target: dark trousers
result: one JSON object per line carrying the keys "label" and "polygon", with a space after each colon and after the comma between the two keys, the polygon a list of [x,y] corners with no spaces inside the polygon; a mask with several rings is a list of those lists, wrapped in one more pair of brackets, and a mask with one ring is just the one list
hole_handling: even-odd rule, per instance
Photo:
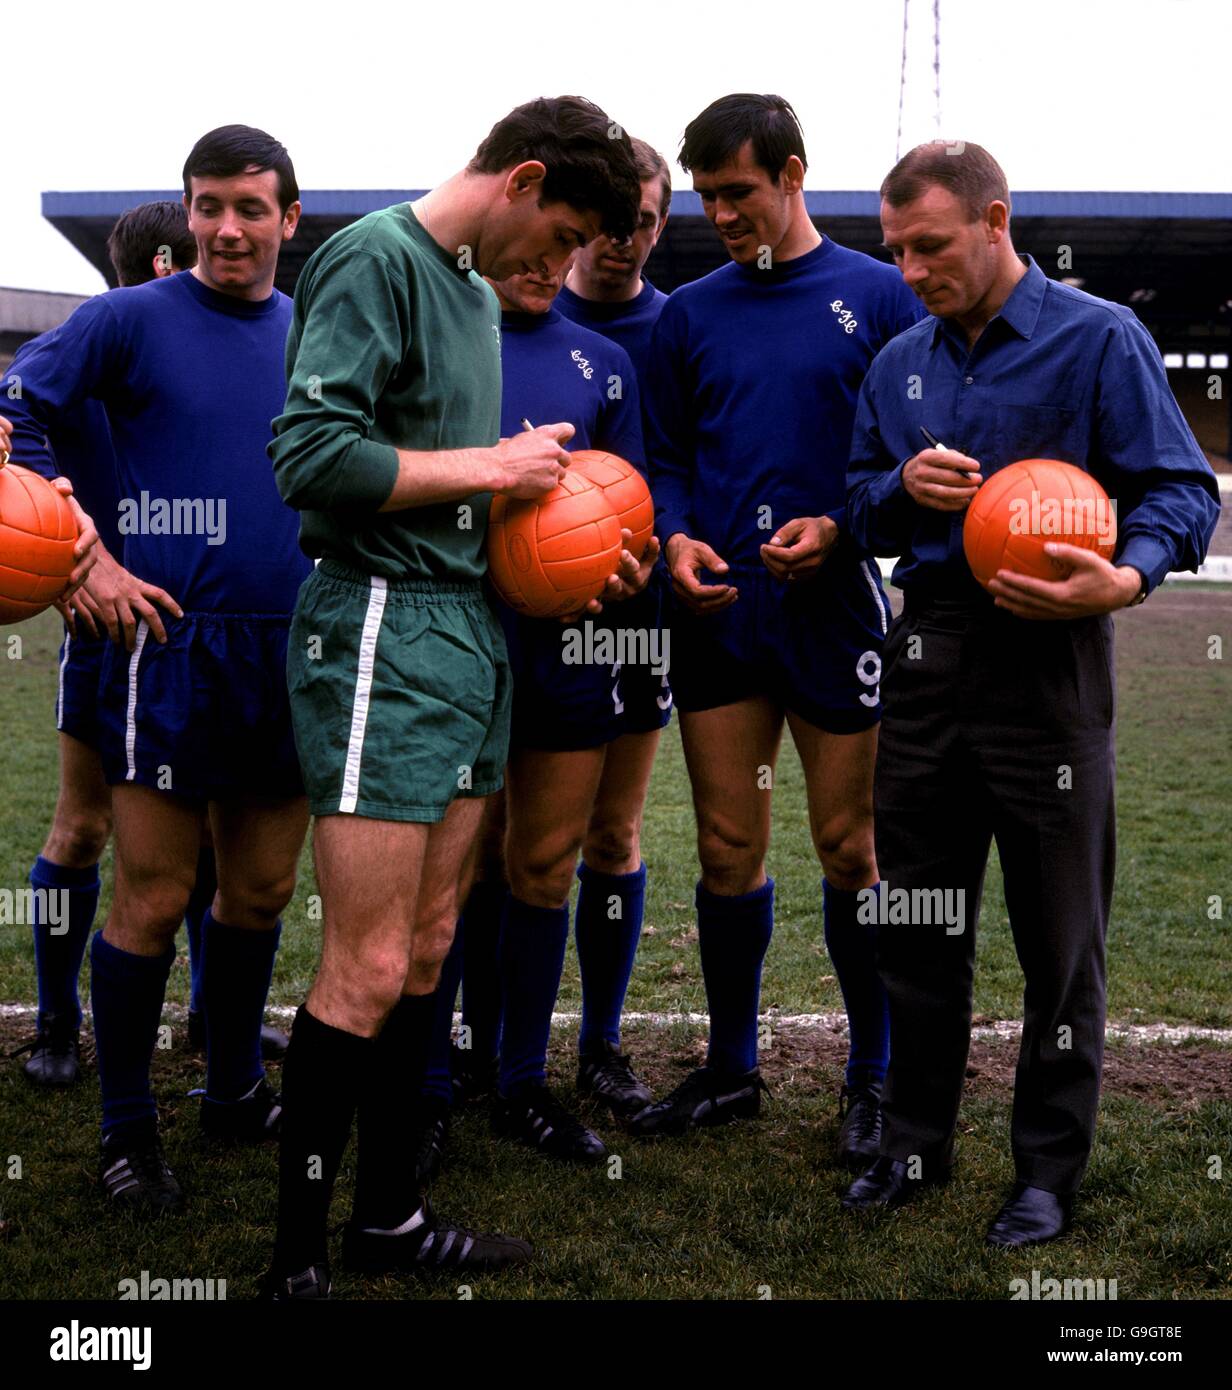
{"label": "dark trousers", "polygon": [[[896,889],[952,890],[951,903],[963,902],[962,930],[921,921],[877,926],[878,966],[890,1000],[891,1058],[884,1096],[883,1153],[898,1160],[949,1165],[970,1039],[976,922],[990,843],[997,840],[1015,949],[1025,977],[1023,1033],[1013,1100],[1012,1145],[1018,1179],[1061,1194],[1076,1191],[1090,1156],[1098,1104],[1105,1028],[1105,937],[1114,878],[1115,686],[1111,617],[1055,622],[1020,621],[982,602],[910,599],[886,638],[882,688],[884,704],[875,776],[876,851],[880,876],[890,895]],[[915,918],[935,918],[919,893]]]}

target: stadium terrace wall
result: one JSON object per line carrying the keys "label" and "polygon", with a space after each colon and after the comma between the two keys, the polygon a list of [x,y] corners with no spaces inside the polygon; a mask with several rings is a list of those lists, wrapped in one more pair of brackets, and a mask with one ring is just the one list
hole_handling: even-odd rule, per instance
{"label": "stadium terrace wall", "polygon": [[[1228,356],[1232,349],[1232,195],[1199,193],[1023,192],[1013,197],[1015,244],[1034,256],[1046,273],[1110,300],[1130,305],[1148,327],[1168,362],[1173,387],[1200,441],[1213,455],[1232,455],[1232,388],[1211,401],[1211,374],[1227,379]],[[106,255],[106,239],[117,216],[128,207],[155,199],[179,200],[180,190],[46,193],[42,194],[42,213],[113,285],[114,279]],[[307,257],[336,230],[375,209],[420,196],[424,190],[320,190],[303,192],[304,215],[295,238],[282,249],[277,284],[289,294]],[[647,267],[648,277],[665,292],[705,274],[726,259],[693,191],[673,193],[671,220]],[[817,227],[840,243],[884,259],[875,191],[806,191],[806,205]],[[0,317],[0,335],[9,326]]]}

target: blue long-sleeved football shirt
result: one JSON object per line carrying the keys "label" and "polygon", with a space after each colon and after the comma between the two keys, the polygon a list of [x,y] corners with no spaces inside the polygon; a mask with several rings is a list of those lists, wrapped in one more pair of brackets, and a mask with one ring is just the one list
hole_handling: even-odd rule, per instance
{"label": "blue long-sleeved football shirt", "polygon": [[1012,462],[1035,457],[1059,459],[1091,472],[1117,504],[1118,537],[1114,563],[1137,566],[1152,589],[1172,570],[1196,568],[1204,557],[1220,511],[1217,483],[1168,386],[1160,354],[1146,329],[1129,309],[1048,279],[1030,257],[1023,257],[1029,269],[970,350],[958,324],[930,317],[887,346],[872,365],[860,393],[849,471],[848,522],[857,541],[874,554],[900,556],[892,581],[900,587],[978,594],[961,547],[964,513],[946,513],[916,505],[902,484],[902,465],[928,446],[921,425],[947,446],[978,460],[985,479]]}
{"label": "blue long-sleeved football shirt", "polygon": [[[105,410],[99,401],[86,399],[75,408],[60,412],[53,440],[35,437],[31,417],[25,415],[15,430],[12,462],[31,468],[49,478],[61,475],[71,480],[78,505],[92,518],[103,546],[118,559],[122,553],[122,541],[118,529],[118,490],[114,447]],[[0,401],[20,397],[27,358],[38,351],[46,333],[20,345],[0,386]]]}
{"label": "blue long-sleeved football shirt", "polygon": [[642,290],[631,300],[613,302],[588,300],[574,293],[564,285],[553,303],[563,316],[615,342],[627,352],[639,377],[645,373],[654,328],[668,297],[643,278]]}
{"label": "blue long-sleeved football shirt", "polygon": [[[105,409],[99,400],[86,399],[78,409],[65,412],[59,420],[50,443],[57,472],[71,480],[78,503],[94,522],[100,539],[110,554],[119,559],[123,552],[123,539],[119,530],[117,464],[110,426]],[[18,363],[16,358],[12,369],[17,371]]]}
{"label": "blue long-sleeved football shirt", "polygon": [[502,311],[502,393],[501,434],[508,437],[521,431],[521,418],[528,418],[534,426],[566,421],[574,425],[576,433],[566,446],[566,450],[600,449],[611,452],[644,470],[644,459],[637,378],[626,351],[614,343],[564,317],[554,307],[541,314]]}
{"label": "blue long-sleeved football shirt", "polygon": [[265,301],[249,302],[211,290],[188,272],[105,293],[83,304],[64,324],[29,345],[23,354],[21,396],[4,406],[14,425],[14,460],[53,476],[58,463],[47,447],[89,398],[105,406],[115,450],[119,497],[117,522],[124,543],[123,564],[139,578],[164,587],[186,611],[281,614],[292,612],[299,585],[311,567],[297,544],[298,517],[280,498],[264,451],[285,398],[284,355],[292,301],[276,290]]}
{"label": "blue long-sleeved football shirt", "polygon": [[677,531],[708,542],[730,566],[761,566],[759,549],[779,526],[796,517],[828,515],[844,527],[847,461],[857,396],[864,374],[883,345],[918,319],[923,311],[895,268],[825,239],[812,251],[764,270],[731,263],[673,292],[659,317],[642,386],[651,489],[656,502],[657,532],[664,546]]}

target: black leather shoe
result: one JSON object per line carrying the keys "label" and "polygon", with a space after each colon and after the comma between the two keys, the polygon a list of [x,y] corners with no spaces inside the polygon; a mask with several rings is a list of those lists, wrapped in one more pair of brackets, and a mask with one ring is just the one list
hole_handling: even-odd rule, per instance
{"label": "black leather shoe", "polygon": [[24,1075],[35,1085],[50,1088],[60,1088],[74,1085],[80,1077],[79,1042],[79,1025],[49,1014],[42,1017],[37,1036],[9,1055],[15,1057],[25,1052],[31,1054],[23,1066]]}
{"label": "black leather shoe", "polygon": [[930,1176],[927,1166],[923,1177],[910,1177],[907,1163],[880,1155],[872,1164],[851,1186],[841,1200],[841,1208],[850,1211],[881,1207],[892,1208],[903,1205],[928,1188],[943,1185],[950,1177],[949,1167],[937,1167]]}
{"label": "black leather shoe", "polygon": [[577,1092],[605,1103],[617,1119],[629,1120],[653,1103],[653,1097],[648,1087],[633,1072],[629,1057],[607,1041],[602,1041],[597,1049],[580,1054],[577,1078]]}
{"label": "black leather shoe", "polygon": [[721,1125],[740,1118],[756,1118],[760,1113],[760,1095],[768,1090],[757,1068],[742,1074],[723,1073],[706,1066],[693,1071],[663,1100],[646,1108],[628,1122],[629,1131],[638,1137],[680,1136],[695,1128]]}
{"label": "black leather shoe", "polygon": [[1048,1242],[1066,1233],[1072,1225],[1073,1196],[1056,1194],[1020,1181],[1014,1184],[1009,1197],[989,1227],[985,1244],[1000,1248],[1016,1248]]}
{"label": "black leather shoe", "polygon": [[211,1138],[232,1141],[259,1142],[279,1138],[282,1110],[280,1093],[275,1093],[263,1077],[247,1095],[233,1102],[222,1103],[203,1098],[200,1114],[201,1132]]}
{"label": "black leather shoe", "polygon": [[839,1138],[838,1158],[841,1165],[856,1172],[863,1171],[879,1157],[879,1146],[882,1129],[880,1103],[882,1087],[878,1084],[870,1084],[862,1088],[850,1089],[844,1084],[840,1094],[840,1117],[842,1121]]}
{"label": "black leather shoe", "polygon": [[517,1139],[544,1154],[563,1161],[588,1164],[601,1162],[607,1155],[606,1147],[598,1135],[585,1126],[561,1104],[545,1085],[524,1085],[516,1088],[510,1096],[498,1098],[492,1117],[493,1130],[499,1135]]}
{"label": "black leather shoe", "polygon": [[[261,1056],[263,1061],[274,1061],[281,1060],[287,1050],[289,1039],[286,1033],[268,1024],[263,1024],[261,1031]],[[206,1050],[206,1025],[203,1011],[190,1009],[188,1013],[187,1031],[189,1049],[199,1052]]]}
{"label": "black leather shoe", "polygon": [[166,1212],[179,1212],[184,1204],[184,1193],[166,1161],[155,1121],[129,1126],[103,1143],[100,1164],[100,1181],[105,1195],[115,1208],[132,1211],[142,1215],[160,1215]]}
{"label": "black leather shoe", "polygon": [[501,1235],[489,1234],[453,1225],[437,1217],[425,1198],[410,1219],[395,1231],[364,1227],[354,1216],[344,1229],[341,1260],[347,1269],[370,1273],[438,1271],[477,1272],[494,1271],[528,1262],[533,1252],[530,1243]]}
{"label": "black leather shoe", "polygon": [[499,1058],[492,1057],[479,1061],[474,1059],[471,1051],[459,1047],[455,1042],[451,1047],[451,1068],[454,1105],[459,1107],[473,1102],[492,1099],[498,1094]]}
{"label": "black leather shoe", "polygon": [[328,1263],[313,1264],[299,1273],[287,1276],[278,1274],[271,1270],[263,1279],[258,1298],[267,1301],[287,1301],[303,1299],[331,1299],[331,1280]]}

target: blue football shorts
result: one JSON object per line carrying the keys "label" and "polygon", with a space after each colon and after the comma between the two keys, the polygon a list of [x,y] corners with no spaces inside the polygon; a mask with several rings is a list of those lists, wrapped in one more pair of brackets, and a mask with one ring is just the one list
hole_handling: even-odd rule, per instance
{"label": "blue football shorts", "polygon": [[188,611],[181,619],[165,616],[167,643],[159,644],[144,621],[139,624],[133,653],[108,642],[100,691],[100,752],[109,785],[142,785],[194,800],[277,800],[304,794],[292,725],[286,674],[290,614],[222,614]]}
{"label": "blue football shorts", "polygon": [[513,674],[512,746],[553,751],[574,751],[604,746],[625,734],[658,731],[670,721],[673,699],[670,677],[671,650],[663,646],[664,605],[669,593],[665,571],[657,569],[641,595],[606,606],[600,615],[567,625],[551,619],[527,618],[498,602]]}
{"label": "blue football shorts", "polygon": [[99,704],[100,682],[106,650],[111,644],[106,635],[92,636],[81,627],[75,636],[66,629],[59,653],[56,706],[56,726],[58,731],[69,735],[96,750],[99,745]]}
{"label": "blue football shorts", "polygon": [[[814,578],[796,582],[777,580],[763,565],[733,566],[723,578],[739,587],[739,599],[724,610],[703,617],[694,614],[674,595],[671,621],[673,690],[678,707],[686,713],[704,711],[763,695],[827,733],[857,733],[880,721],[881,651],[891,614],[875,562],[840,551],[830,556]],[[719,582],[720,577],[702,575],[702,582]]]}

